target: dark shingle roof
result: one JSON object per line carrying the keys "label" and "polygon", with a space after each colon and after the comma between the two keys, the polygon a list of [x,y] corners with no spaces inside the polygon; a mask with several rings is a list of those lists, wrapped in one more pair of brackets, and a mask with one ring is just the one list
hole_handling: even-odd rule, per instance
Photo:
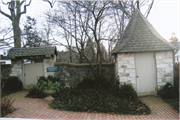
{"label": "dark shingle roof", "polygon": [[25,48],[12,48],[9,50],[8,57],[21,57],[25,56],[23,57],[27,56],[31,56],[44,55],[52,55],[56,54],[57,56],[57,52],[56,47],[51,47],[47,46],[49,47],[39,47]]}
{"label": "dark shingle roof", "polygon": [[154,51],[172,50],[176,49],[176,48],[165,40],[154,28],[142,14],[138,9],[136,9],[133,14],[131,20],[130,20],[128,25],[125,30],[123,37],[118,42],[113,51],[113,55],[114,54],[121,52],[142,52],[147,51],[145,52]]}

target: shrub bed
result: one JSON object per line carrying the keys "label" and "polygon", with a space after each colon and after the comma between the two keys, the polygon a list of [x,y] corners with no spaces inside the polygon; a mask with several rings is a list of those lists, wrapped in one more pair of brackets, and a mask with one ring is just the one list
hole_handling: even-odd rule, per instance
{"label": "shrub bed", "polygon": [[175,87],[170,83],[166,83],[162,89],[158,91],[158,93],[163,100],[167,103],[171,105],[173,108],[179,112],[179,94],[176,93],[179,93]]}
{"label": "shrub bed", "polygon": [[150,110],[148,106],[144,104],[138,99],[129,99],[121,98],[115,95],[114,94],[102,89],[79,89],[69,88],[71,89],[66,88],[66,89],[60,91],[60,95],[56,94],[55,99],[50,105],[52,108],[57,109],[73,111],[78,111],[95,112],[93,111],[102,112],[111,112],[115,113],[132,114],[149,114],[150,112]]}
{"label": "shrub bed", "polygon": [[150,114],[150,110],[148,106],[140,101],[137,97],[137,92],[133,89],[132,85],[128,85],[124,84],[119,89],[118,85],[117,81],[114,82],[106,80],[106,79],[102,77],[95,80],[87,79],[88,78],[85,79],[75,87],[73,88],[69,88],[61,89],[59,93],[54,95],[55,99],[50,105],[52,108],[56,109],[74,111],[95,112],[103,112],[107,113],[111,112],[115,113],[132,114]]}

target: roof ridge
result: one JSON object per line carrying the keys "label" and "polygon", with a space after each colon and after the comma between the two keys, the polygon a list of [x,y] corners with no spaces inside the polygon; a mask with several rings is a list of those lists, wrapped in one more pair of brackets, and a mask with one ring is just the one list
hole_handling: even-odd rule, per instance
{"label": "roof ridge", "polygon": [[41,46],[39,47],[27,47],[15,48],[14,47],[10,49],[33,49],[36,48],[34,49],[41,48],[46,48],[50,47],[53,48],[57,46]]}

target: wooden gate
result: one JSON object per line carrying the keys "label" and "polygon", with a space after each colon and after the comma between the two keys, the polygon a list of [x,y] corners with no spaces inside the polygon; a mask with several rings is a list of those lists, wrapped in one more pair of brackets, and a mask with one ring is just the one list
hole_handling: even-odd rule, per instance
{"label": "wooden gate", "polygon": [[157,84],[156,79],[156,71],[155,58],[155,54],[153,53],[135,53],[135,57],[136,71],[137,88],[137,92],[139,96],[150,95],[155,95],[156,93],[156,88]]}
{"label": "wooden gate", "polygon": [[24,67],[24,88],[26,89],[29,87],[27,86],[33,85],[37,85],[37,81],[39,77],[39,76],[43,76],[44,74],[43,63],[32,63],[30,64],[25,64]]}

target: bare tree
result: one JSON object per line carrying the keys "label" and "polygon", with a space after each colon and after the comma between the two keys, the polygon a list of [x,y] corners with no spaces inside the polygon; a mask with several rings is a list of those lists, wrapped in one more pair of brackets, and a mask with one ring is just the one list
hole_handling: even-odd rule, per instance
{"label": "bare tree", "polygon": [[[30,6],[31,2],[31,0],[30,1],[26,3],[26,0],[22,0],[20,3],[20,0],[11,0],[10,2],[6,2],[6,3],[2,1],[2,4],[7,5],[10,12],[10,15],[1,10],[1,7],[0,9],[0,13],[11,20],[13,28],[14,40],[14,47],[20,48],[21,46],[21,30],[19,25],[20,19],[22,14],[26,14],[27,8],[27,6]],[[54,2],[51,2],[48,0],[43,0],[49,3],[52,8],[54,4]],[[23,7],[23,12],[22,10]]]}
{"label": "bare tree", "polygon": [[[52,17],[52,22],[56,24],[59,31],[60,35],[65,37],[67,41],[67,43],[66,47],[70,49],[69,44],[71,41],[75,41],[71,43],[76,46],[78,52],[80,57],[80,62],[81,62],[85,59],[92,67],[94,73],[96,72],[94,66],[92,66],[92,61],[89,59],[85,50],[86,47],[89,39],[91,39],[95,46],[95,50],[96,56],[95,58],[96,68],[98,68],[98,74],[96,77],[101,75],[103,58],[102,48],[104,48],[100,46],[102,45],[104,41],[109,41],[109,45],[113,45],[114,44],[119,40],[123,33],[125,28],[126,24],[131,17],[137,3],[132,1],[122,2],[124,1],[69,1],[67,2],[60,2],[58,8],[59,8],[54,15],[48,15]],[[61,43],[61,41],[58,42]]]}
{"label": "bare tree", "polygon": [[[21,30],[19,26],[20,19],[21,15],[26,13],[26,7],[30,5],[31,1],[32,0],[30,0],[28,4],[26,4],[25,0],[23,0],[21,3],[19,0],[15,1],[11,0],[11,1],[6,3],[2,2],[3,4],[8,5],[8,8],[11,14],[10,15],[4,12],[0,9],[0,13],[10,19],[12,22],[14,37],[14,47],[18,47],[17,48],[21,47]],[[21,6],[24,6],[24,10],[22,12],[21,10]]]}
{"label": "bare tree", "polygon": [[14,37],[9,34],[12,30],[12,28],[11,27],[7,28],[9,27],[5,28],[2,28],[1,26],[0,30],[0,34],[3,35],[1,37],[3,38],[0,38],[0,49],[8,48],[12,45],[10,44],[13,44],[12,40],[13,38]]}
{"label": "bare tree", "polygon": [[146,18],[147,18],[150,13],[151,10],[154,2],[154,0],[150,1],[144,0],[138,1],[140,0],[133,0],[135,1],[131,0],[133,1],[111,1],[112,6],[116,9],[113,9],[113,14],[115,19],[114,23],[115,21],[116,27],[115,25],[116,30],[118,30],[116,37],[115,37],[108,42],[108,47],[109,59],[112,63],[113,61],[113,59],[111,55],[111,52],[114,47],[114,46],[117,42],[118,41],[119,41],[122,36],[123,36],[125,28],[130,19],[132,14],[135,9],[139,9],[139,11],[141,7],[145,7],[148,6],[146,12],[144,14]]}

